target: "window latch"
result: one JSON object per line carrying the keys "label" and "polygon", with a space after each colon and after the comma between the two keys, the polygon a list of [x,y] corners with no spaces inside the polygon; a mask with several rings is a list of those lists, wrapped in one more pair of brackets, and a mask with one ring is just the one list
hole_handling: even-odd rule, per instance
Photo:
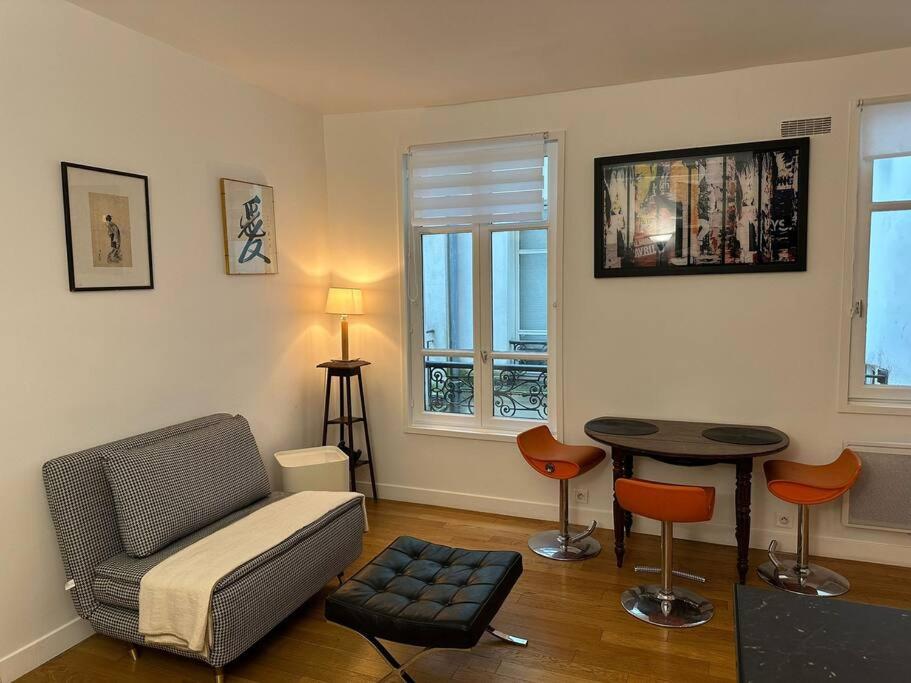
{"label": "window latch", "polygon": [[486,364],[488,359],[488,351],[482,349],[481,354],[482,362]]}
{"label": "window latch", "polygon": [[855,300],[852,305],[851,314],[852,318],[856,317],[858,318],[862,318],[864,314],[864,300]]}

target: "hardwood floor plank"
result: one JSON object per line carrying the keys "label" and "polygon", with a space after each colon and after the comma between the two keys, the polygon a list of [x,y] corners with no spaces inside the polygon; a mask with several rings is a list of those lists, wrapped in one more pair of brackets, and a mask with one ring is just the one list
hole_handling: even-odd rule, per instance
{"label": "hardwood floor plank", "polygon": [[[412,535],[439,543],[481,549],[512,549],[523,553],[525,572],[493,623],[502,630],[531,639],[528,648],[519,648],[485,635],[472,651],[434,651],[408,669],[420,683],[458,681],[486,683],[608,681],[612,683],[713,683],[736,680],[732,590],[736,576],[734,547],[675,540],[675,566],[707,576],[708,582],[694,587],[715,604],[716,616],[706,625],[695,629],[665,630],[639,622],[625,613],[618,602],[624,589],[657,580],[655,576],[635,574],[634,564],[659,564],[658,537],[635,533],[627,540],[626,567],[615,567],[612,532],[600,528],[596,534],[604,549],[598,557],[581,563],[557,563],[535,555],[527,547],[528,535],[554,526],[549,522],[390,501],[368,502],[371,530],[364,538],[364,553],[345,573],[349,577],[399,535]],[[350,631],[324,621],[323,602],[338,585],[333,581],[255,646],[225,669],[229,683],[350,683],[377,681],[389,671],[388,665],[364,639]],[[212,683],[212,669],[204,664],[147,648],[135,664],[128,656],[126,644],[96,634],[18,680],[28,683],[114,683],[118,681]],[[848,600],[911,608],[911,569],[826,558],[822,563],[851,578]],[[766,556],[761,550],[751,550],[749,584],[763,586],[754,569]],[[389,649],[400,659],[406,659],[416,648],[392,644]]]}

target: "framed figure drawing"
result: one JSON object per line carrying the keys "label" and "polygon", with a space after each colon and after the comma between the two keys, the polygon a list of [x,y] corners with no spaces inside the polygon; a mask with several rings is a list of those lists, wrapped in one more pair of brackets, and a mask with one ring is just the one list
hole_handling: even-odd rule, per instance
{"label": "framed figure drawing", "polygon": [[221,183],[222,206],[224,226],[226,274],[273,274],[278,272],[277,261],[277,251],[273,188],[269,186],[222,178]]}
{"label": "framed figure drawing", "polygon": [[70,291],[87,291],[153,288],[153,277],[148,182],[147,176],[65,162],[61,163],[69,283]]}
{"label": "framed figure drawing", "polygon": [[610,157],[595,159],[594,275],[600,277],[759,272],[806,270],[809,151],[809,138],[790,139]]}

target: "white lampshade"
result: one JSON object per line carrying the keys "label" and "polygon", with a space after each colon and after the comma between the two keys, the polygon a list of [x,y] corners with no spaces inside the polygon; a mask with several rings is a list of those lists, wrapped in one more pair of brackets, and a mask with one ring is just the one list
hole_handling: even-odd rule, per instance
{"label": "white lampshade", "polygon": [[325,312],[331,314],[352,315],[363,314],[362,293],[360,289],[352,288],[337,288],[333,287],[328,290]]}
{"label": "white lampshade", "polygon": [[664,233],[662,234],[654,234],[649,236],[652,241],[660,243],[665,243],[669,241],[673,237],[673,233]]}

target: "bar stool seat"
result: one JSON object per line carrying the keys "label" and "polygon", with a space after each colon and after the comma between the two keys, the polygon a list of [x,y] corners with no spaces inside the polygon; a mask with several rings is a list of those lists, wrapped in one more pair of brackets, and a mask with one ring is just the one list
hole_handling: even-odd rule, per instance
{"label": "bar stool seat", "polygon": [[813,465],[782,460],[770,460],[764,463],[764,471],[767,481],[767,488],[779,499],[796,504],[818,504],[837,499],[852,487],[861,469],[860,460],[852,450],[846,448],[838,458],[829,464]]}
{"label": "bar stool seat", "polygon": [[850,584],[846,578],[831,570],[809,562],[809,506],[825,503],[839,498],[853,486],[859,476],[862,465],[859,457],[851,449],[845,449],[835,461],[822,465],[812,465],[782,460],[771,460],[764,463],[764,470],[769,491],[779,499],[798,505],[798,538],[796,559],[782,559],[776,555],[778,540],[772,540],[768,550],[769,560],[758,567],[759,576],[772,586],[793,593],[826,597],[841,595],[849,590]]}
{"label": "bar stool seat", "polygon": [[521,453],[530,466],[544,476],[560,481],[560,529],[537,533],[529,539],[529,547],[538,554],[550,559],[566,561],[587,559],[596,556],[601,550],[600,544],[591,535],[596,527],[596,520],[584,531],[575,535],[569,534],[569,500],[568,481],[590,470],[603,461],[606,455],[603,449],[592,446],[563,444],[555,439],[547,426],[542,425],[517,435],[517,444]]}
{"label": "bar stool seat", "polygon": [[705,578],[673,569],[673,524],[709,521],[712,517],[715,498],[715,488],[708,487],[670,484],[632,478],[619,478],[615,485],[615,495],[623,510],[662,522],[661,539],[662,564],[660,568],[636,566],[635,572],[661,573],[661,585],[641,585],[625,591],[621,597],[621,604],[630,614],[645,622],[668,628],[684,628],[698,626],[710,620],[714,614],[713,604],[695,592],[673,585],[672,577],[676,576],[704,583]]}

